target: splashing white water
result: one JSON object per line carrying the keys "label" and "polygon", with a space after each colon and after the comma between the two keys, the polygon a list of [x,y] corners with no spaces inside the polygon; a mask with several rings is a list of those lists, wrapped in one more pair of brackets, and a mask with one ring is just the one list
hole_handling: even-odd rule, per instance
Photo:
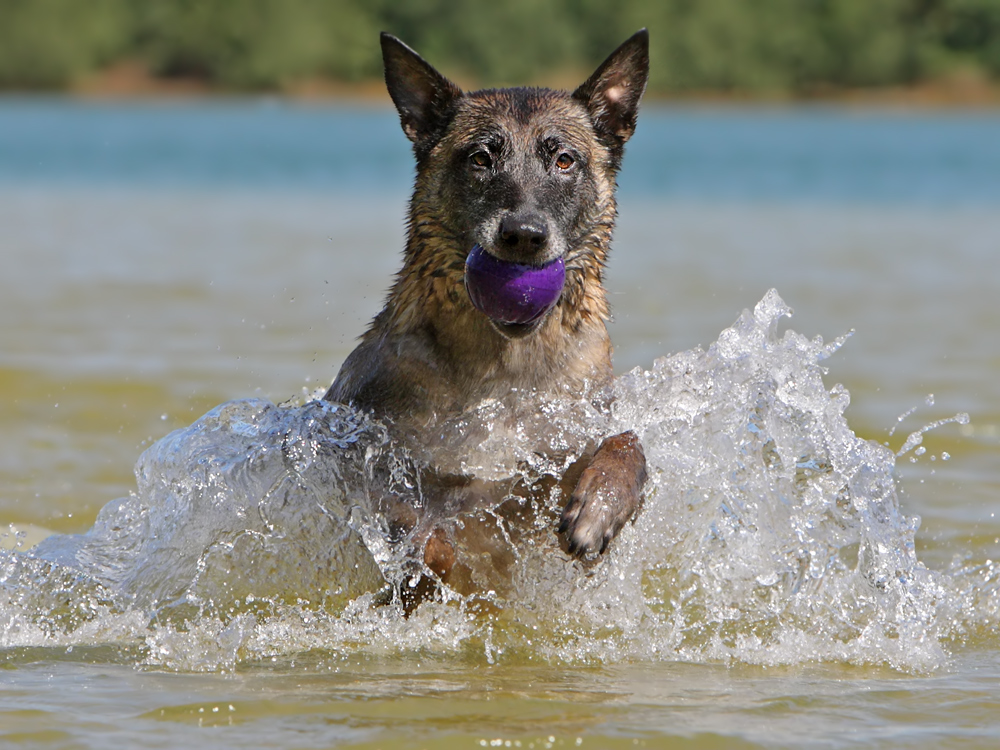
{"label": "splashing white water", "polygon": [[[644,509],[599,562],[574,562],[560,551],[554,530],[559,493],[543,496],[527,532],[491,506],[470,511],[456,522],[491,535],[492,555],[470,574],[480,591],[467,597],[446,589],[407,618],[386,594],[413,572],[412,552],[377,509],[385,493],[423,502],[415,455],[392,442],[383,426],[342,405],[314,402],[285,409],[257,399],[226,404],[146,450],[137,465],[138,492],[106,506],[87,535],[50,537],[28,554],[6,553],[0,561],[0,646],[122,643],[137,647],[143,661],[183,669],[217,669],[300,650],[480,652],[489,661],[506,658],[579,662],[654,659],[789,664],[819,660],[886,664],[905,670],[930,670],[947,661],[946,640],[997,611],[995,576],[991,570],[933,572],[917,561],[913,541],[919,520],[901,513],[893,473],[895,456],[888,448],[856,437],[843,418],[850,397],[842,387],[825,388],[821,363],[842,345],[776,331],[789,310],[773,290],[711,346],[656,360],[651,371],[636,370],[616,380],[610,416],[581,401],[551,402],[538,414],[513,417],[494,401],[442,430],[442,444],[457,457],[457,470],[532,487],[564,470],[587,442],[631,428],[640,434],[650,468]],[[504,560],[502,582],[490,566],[501,556]]]}

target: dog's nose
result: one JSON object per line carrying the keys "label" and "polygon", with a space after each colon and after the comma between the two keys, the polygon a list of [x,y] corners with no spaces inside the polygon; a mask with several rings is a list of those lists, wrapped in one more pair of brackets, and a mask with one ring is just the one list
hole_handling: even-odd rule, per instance
{"label": "dog's nose", "polygon": [[512,254],[527,257],[537,254],[545,248],[548,238],[548,231],[545,221],[538,215],[507,215],[500,223],[499,231],[501,243],[506,251]]}

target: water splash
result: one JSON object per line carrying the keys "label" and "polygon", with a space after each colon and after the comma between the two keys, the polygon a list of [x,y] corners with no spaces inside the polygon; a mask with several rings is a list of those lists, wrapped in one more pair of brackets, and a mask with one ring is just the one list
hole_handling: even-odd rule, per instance
{"label": "water splash", "polygon": [[[280,602],[316,602],[332,608],[384,583],[380,570],[354,528],[371,526],[363,478],[368,455],[386,440],[383,429],[358,413],[338,405],[313,402],[297,409],[283,409],[260,399],[221,404],[188,428],[170,434],[143,453],[136,466],[137,492],[103,507],[92,529],[83,535],[55,535],[43,541],[26,556],[9,557],[6,590],[23,598],[26,591],[48,591],[48,579],[79,579],[65,587],[71,601],[89,602],[96,595],[106,611],[146,612],[147,621],[168,622],[210,617],[226,621],[246,611],[268,611]],[[43,601],[21,609],[29,620],[48,611]],[[57,631],[60,636],[71,636],[76,620]]]}
{"label": "water splash", "polygon": [[969,414],[964,413],[959,413],[952,417],[938,420],[930,423],[915,431],[910,433],[899,450],[897,451],[896,456],[900,457],[917,447],[917,452],[921,453],[925,450],[921,446],[924,434],[929,431],[950,423],[955,423],[961,425],[968,425],[970,422]]}
{"label": "water splash", "polygon": [[[946,663],[948,642],[1000,612],[996,570],[979,567],[929,571],[916,557],[913,537],[920,521],[900,510],[891,449],[856,437],[843,418],[850,396],[841,386],[825,387],[823,362],[842,345],[777,330],[790,311],[773,290],[711,346],[666,357],[617,379],[610,413],[586,401],[552,401],[531,415],[494,400],[440,430],[440,446],[402,448],[381,425],[345,406],[316,402],[282,408],[260,400],[232,401],[150,447],[137,462],[137,493],[106,506],[87,535],[50,537],[28,553],[1,553],[0,566],[0,644],[6,647],[114,643],[134,646],[140,661],[182,669],[226,669],[247,662],[314,649],[334,654],[422,652],[481,654],[480,658],[608,663],[628,658],[785,664],[829,660],[923,671]],[[419,470],[428,450],[450,471],[474,473],[521,489],[493,505],[457,511],[450,521],[489,539],[489,548],[459,549],[481,562],[470,566],[475,595],[446,590],[405,618],[390,593],[414,572],[414,537],[402,538],[382,512],[381,498],[392,496],[419,508],[424,501]],[[601,561],[571,561],[559,549],[554,520],[563,499],[543,481],[564,471],[587,443],[626,429],[639,432],[650,464],[645,507]],[[536,505],[526,521],[514,522],[533,493]]]}

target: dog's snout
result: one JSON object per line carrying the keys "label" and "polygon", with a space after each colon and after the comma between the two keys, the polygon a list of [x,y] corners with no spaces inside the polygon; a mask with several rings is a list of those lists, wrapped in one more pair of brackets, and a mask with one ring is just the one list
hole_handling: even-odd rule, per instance
{"label": "dog's snout", "polygon": [[528,257],[539,253],[546,247],[549,235],[546,223],[539,215],[508,215],[502,219],[499,229],[500,242],[506,251],[512,254]]}

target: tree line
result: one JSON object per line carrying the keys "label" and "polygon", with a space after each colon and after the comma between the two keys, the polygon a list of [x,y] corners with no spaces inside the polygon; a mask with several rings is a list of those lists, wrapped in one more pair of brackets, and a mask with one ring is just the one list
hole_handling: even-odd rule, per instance
{"label": "tree line", "polygon": [[8,90],[57,90],[69,87],[86,75],[123,61],[140,61],[156,78],[194,78],[223,90],[280,90],[300,80],[318,77],[342,81],[372,80],[382,74],[377,32],[387,30],[406,41],[440,69],[465,83],[484,85],[552,81],[555,73],[585,75],[630,33],[645,25],[651,31],[651,91],[785,92],[802,96],[848,88],[911,85],[959,73],[1000,80],[1000,0],[605,0],[212,0],[0,0],[0,88]]}

